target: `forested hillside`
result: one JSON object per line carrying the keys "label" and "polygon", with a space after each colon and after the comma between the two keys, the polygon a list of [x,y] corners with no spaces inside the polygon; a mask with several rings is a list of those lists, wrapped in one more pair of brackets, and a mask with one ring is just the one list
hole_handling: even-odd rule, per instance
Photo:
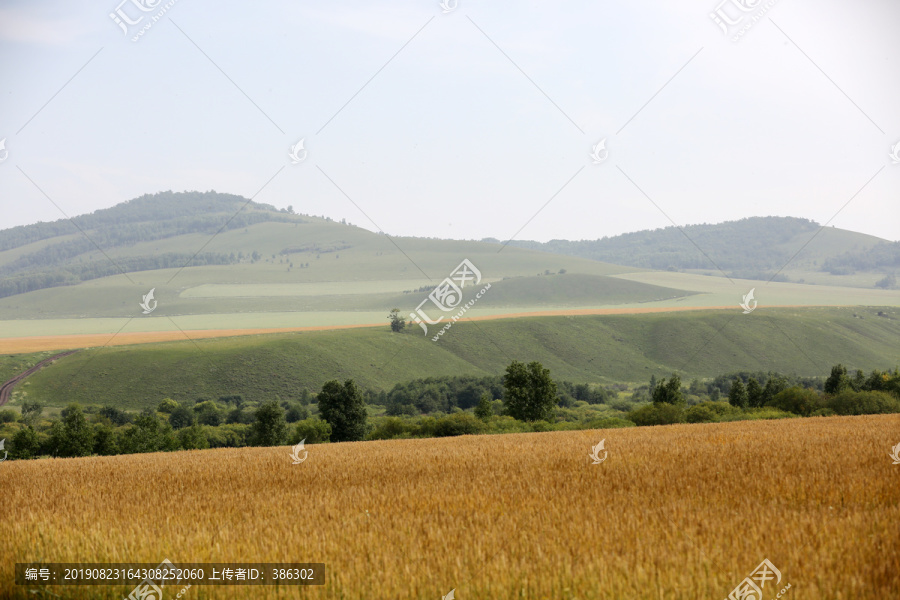
{"label": "forested hillside", "polygon": [[[276,209],[270,205],[253,203],[239,196],[209,192],[168,192],[146,195],[94,213],[48,223],[39,223],[0,231],[0,252],[20,249],[16,257],[0,264],[0,298],[45,288],[74,284],[119,273],[188,266],[233,264],[244,258],[242,254],[204,252],[196,255],[188,252],[165,252],[148,255],[111,257],[108,250],[129,247],[141,242],[159,240],[192,233],[213,234],[221,231],[238,229],[265,222],[306,222],[302,217]],[[102,260],[92,260],[91,252],[103,251]]]}
{"label": "forested hillside", "polygon": [[572,241],[554,240],[544,243],[529,241],[511,241],[510,245],[625,265],[662,270],[706,270],[719,275],[719,268],[731,277],[787,280],[787,275],[779,272],[786,266],[805,268],[847,274],[854,270],[895,269],[900,262],[900,244],[892,244],[871,236],[828,227],[817,233],[822,226],[808,219],[770,216],[749,218],[717,224],[701,224],[641,231],[593,240]]}

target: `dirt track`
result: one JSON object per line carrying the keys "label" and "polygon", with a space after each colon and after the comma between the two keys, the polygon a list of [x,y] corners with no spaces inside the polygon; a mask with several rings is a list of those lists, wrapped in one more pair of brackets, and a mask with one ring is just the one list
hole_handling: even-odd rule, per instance
{"label": "dirt track", "polygon": [[[128,345],[172,341],[178,341],[275,333],[331,330],[374,327],[387,327],[387,322],[371,324],[316,326],[306,327],[259,329],[228,329],[176,331],[121,333],[111,338],[110,334],[89,334],[8,338],[0,338],[0,354],[8,354],[91,347]],[[637,314],[708,310],[740,310],[735,306],[706,306],[698,307],[685,306],[681,307],[644,307],[605,309],[582,309],[542,311],[523,313],[513,313],[472,317],[475,321],[544,316],[608,315],[619,314]]]}
{"label": "dirt track", "polygon": [[0,407],[7,403],[11,397],[12,392],[15,386],[30,375],[58,359],[75,353],[79,350],[71,350],[54,356],[44,360],[0,386]]}

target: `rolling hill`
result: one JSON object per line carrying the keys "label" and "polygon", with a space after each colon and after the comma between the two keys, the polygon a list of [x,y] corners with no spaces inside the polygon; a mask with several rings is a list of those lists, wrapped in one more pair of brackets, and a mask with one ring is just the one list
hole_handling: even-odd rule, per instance
{"label": "rolling hill", "polygon": [[[555,240],[544,243],[529,241],[511,241],[514,246],[648,269],[693,271],[739,278],[782,281],[795,280],[837,283],[830,275],[852,275],[858,272],[869,273],[873,276],[900,272],[900,242],[892,243],[873,236],[831,227],[823,228],[812,220],[787,217],[752,217],[718,224],[703,224],[647,230],[594,240],[571,241]],[[861,285],[861,279],[844,279],[844,285]],[[870,277],[864,280],[871,288],[872,282]]]}
{"label": "rolling hill", "polygon": [[[386,391],[396,383],[434,375],[499,375],[511,360],[541,361],[556,378],[577,382],[642,382],[678,371],[684,379],[715,376],[736,370],[771,371],[821,377],[838,361],[853,369],[888,369],[900,365],[900,309],[856,309],[846,308],[760,309],[746,316],[737,307],[732,311],[705,311],[663,314],[557,317],[456,322],[451,334],[434,343],[417,328],[391,334],[388,327],[251,336],[88,349],[62,359],[33,375],[13,393],[17,402],[26,397],[59,407],[73,401],[86,405],[111,405],[132,409],[154,406],[163,398],[192,400],[238,394],[254,402],[279,395],[282,400],[296,398],[303,388],[316,392],[326,380],[354,378],[363,387]],[[7,362],[19,369],[49,356],[40,353],[24,359],[16,356],[0,358],[0,372],[13,373]]]}

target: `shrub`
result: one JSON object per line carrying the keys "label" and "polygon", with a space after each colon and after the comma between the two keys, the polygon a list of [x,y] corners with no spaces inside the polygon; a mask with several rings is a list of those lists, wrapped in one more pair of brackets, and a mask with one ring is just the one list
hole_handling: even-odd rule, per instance
{"label": "shrub", "polygon": [[0,411],[0,423],[10,423],[18,421],[18,414],[14,411],[10,409]]}
{"label": "shrub", "polygon": [[404,438],[411,436],[411,429],[400,417],[387,417],[376,425],[374,429],[367,435],[367,440],[380,440]]}
{"label": "shrub", "polygon": [[301,440],[305,439],[307,444],[311,444],[328,442],[330,438],[332,430],[331,425],[327,422],[321,419],[313,418],[309,418],[296,422],[295,431],[291,443],[295,444]]}
{"label": "shrub", "polygon": [[686,411],[685,415],[687,423],[700,423],[715,422],[717,419],[717,415],[707,406],[697,405],[691,407]]}
{"label": "shrub", "polygon": [[798,386],[794,386],[784,390],[775,395],[773,399],[766,404],[782,410],[803,416],[809,416],[812,412],[821,407],[821,402],[818,393],[811,389],[805,389]]}
{"label": "shrub", "polygon": [[164,398],[157,407],[157,411],[160,412],[170,414],[176,409],[180,406],[178,402],[170,398]]}
{"label": "shrub", "polygon": [[591,429],[606,429],[630,427],[634,427],[635,423],[629,420],[617,417],[602,417],[593,419],[587,422],[585,426]]}
{"label": "shrub", "polygon": [[832,416],[836,415],[835,411],[830,408],[821,408],[814,411],[810,416],[816,417],[817,416],[824,416],[822,417]]}
{"label": "shrub", "polygon": [[177,435],[178,441],[181,448],[185,450],[204,449],[208,449],[210,445],[207,435],[203,427],[199,425],[194,425],[181,429]]}
{"label": "shrub", "polygon": [[463,412],[437,419],[434,429],[434,435],[437,437],[442,437],[477,434],[483,431],[483,422],[478,419],[471,414]]}
{"label": "shrub", "polygon": [[828,405],[837,415],[883,414],[900,412],[900,400],[885,392],[877,391],[864,391],[860,392],[844,391],[831,398]]}
{"label": "shrub", "polygon": [[246,446],[246,441],[248,437],[250,426],[243,424],[229,424],[216,427],[208,426],[203,428],[211,448],[228,447],[241,447]]}
{"label": "shrub", "polygon": [[685,422],[685,416],[682,406],[661,402],[633,410],[626,415],[627,418],[639,426],[656,425],[664,425]]}

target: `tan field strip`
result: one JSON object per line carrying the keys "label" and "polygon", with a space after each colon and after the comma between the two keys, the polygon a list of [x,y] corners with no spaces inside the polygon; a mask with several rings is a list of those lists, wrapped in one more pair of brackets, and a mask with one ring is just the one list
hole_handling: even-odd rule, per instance
{"label": "tan field strip", "polygon": [[[224,449],[107,457],[3,462],[0,467],[4,512],[0,527],[0,598],[122,599],[134,587],[50,587],[46,591],[13,584],[13,565],[18,562],[194,562],[325,562],[325,585],[312,587],[203,586],[191,588],[181,599],[438,600],[454,589],[457,600],[719,600],[726,597],[766,558],[781,574],[763,583],[763,599],[800,600],[886,600],[900,598],[900,465],[891,465],[890,448],[900,440],[900,414],[501,435],[310,445],[305,463],[293,465],[288,447]],[[605,438],[605,461],[593,465],[588,452]],[[173,600],[180,588],[166,586],[165,600]]]}
{"label": "tan field strip", "polygon": [[[109,346],[119,346],[152,343],[278,333],[333,330],[356,328],[387,327],[387,321],[383,323],[315,326],[280,328],[219,329],[122,333],[116,334],[80,334],[53,336],[36,336],[0,338],[0,354],[11,354]],[[650,307],[554,310],[474,316],[465,319],[477,321],[546,316],[617,315],[712,310],[740,310],[735,306],[681,306],[677,307]],[[806,305],[779,305],[766,308],[789,308],[810,307]]]}

